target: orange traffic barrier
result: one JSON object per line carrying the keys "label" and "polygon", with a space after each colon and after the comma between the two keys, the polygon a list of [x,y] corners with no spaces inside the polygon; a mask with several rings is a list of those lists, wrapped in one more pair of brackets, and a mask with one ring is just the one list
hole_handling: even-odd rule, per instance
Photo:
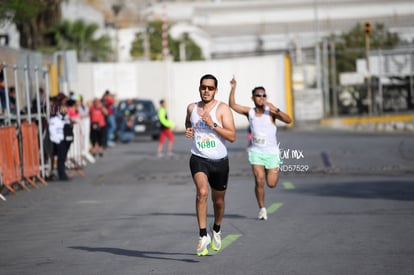
{"label": "orange traffic barrier", "polygon": [[40,161],[39,146],[37,125],[32,123],[30,124],[26,122],[21,125],[22,141],[22,147],[23,171],[23,176],[32,186],[37,187],[37,185],[33,179],[33,178],[37,178],[42,184],[47,185],[47,183],[40,175]]}
{"label": "orange traffic barrier", "polygon": [[0,175],[3,186],[7,188],[11,192],[15,192],[13,185],[18,184],[24,189],[28,191],[29,190],[22,181],[21,169],[20,165],[21,165],[19,150],[19,145],[17,137],[17,131],[15,126],[0,127]]}

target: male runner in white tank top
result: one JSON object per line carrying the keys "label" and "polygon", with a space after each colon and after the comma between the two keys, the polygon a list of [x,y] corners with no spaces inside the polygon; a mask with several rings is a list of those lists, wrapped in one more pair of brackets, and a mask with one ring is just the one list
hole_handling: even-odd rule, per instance
{"label": "male runner in white tank top", "polygon": [[263,220],[267,220],[267,213],[265,205],[264,183],[266,178],[267,185],[271,188],[276,187],[279,177],[279,167],[281,163],[277,138],[276,118],[288,124],[292,122],[290,116],[282,111],[266,100],[266,93],[264,87],[257,87],[252,90],[252,100],[255,106],[254,108],[240,105],[235,102],[235,91],[237,82],[234,78],[230,81],[231,89],[229,97],[229,106],[238,113],[244,115],[248,118],[251,132],[252,132],[252,144],[249,150],[249,159],[255,179],[255,193],[259,209],[258,219]]}
{"label": "male runner in white tank top", "polygon": [[[225,204],[225,194],[227,187],[229,171],[229,161],[227,155],[226,141],[234,142],[236,137],[234,121],[231,109],[226,103],[220,102],[214,98],[217,91],[217,79],[213,75],[207,74],[200,79],[200,83],[199,90],[201,101],[194,103],[190,103],[187,108],[187,113],[185,121],[185,125],[186,129],[185,134],[187,138],[192,138],[192,143],[190,163],[190,168],[197,192],[196,197],[196,211],[199,228],[199,238],[196,253],[200,257],[208,254],[208,245],[210,244],[212,249],[218,251],[221,247],[221,225],[224,214]],[[211,189],[214,212],[214,222],[207,233],[207,213],[209,185]]]}

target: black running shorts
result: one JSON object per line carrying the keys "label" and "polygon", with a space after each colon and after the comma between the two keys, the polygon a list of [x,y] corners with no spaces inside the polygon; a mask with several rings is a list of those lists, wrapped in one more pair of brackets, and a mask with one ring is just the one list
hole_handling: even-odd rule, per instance
{"label": "black running shorts", "polygon": [[211,188],[219,191],[223,191],[227,189],[228,178],[229,172],[229,161],[227,157],[217,160],[208,159],[200,157],[195,155],[191,155],[190,162],[189,161],[192,177],[198,172],[202,172],[207,175],[208,180]]}

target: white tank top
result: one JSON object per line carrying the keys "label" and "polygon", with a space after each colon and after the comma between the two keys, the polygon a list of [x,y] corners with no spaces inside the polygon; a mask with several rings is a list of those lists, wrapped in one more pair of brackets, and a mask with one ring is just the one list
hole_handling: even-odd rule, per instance
{"label": "white tank top", "polygon": [[[192,111],[190,119],[191,124],[194,131],[194,135],[192,144],[191,153],[200,157],[212,159],[219,159],[223,158],[227,156],[227,149],[225,145],[225,139],[220,136],[203,121],[197,112],[198,107],[198,103],[196,103]],[[220,102],[217,102],[215,106],[210,110],[210,114],[212,118],[213,122],[217,123],[218,126],[222,127],[222,125],[217,121],[216,112]]]}
{"label": "white tank top", "polygon": [[252,145],[250,148],[251,151],[268,154],[279,154],[279,148],[277,140],[277,128],[275,124],[271,120],[270,108],[266,105],[264,113],[259,116],[256,116],[254,108],[251,108],[249,111],[248,116],[250,127],[252,134]]}

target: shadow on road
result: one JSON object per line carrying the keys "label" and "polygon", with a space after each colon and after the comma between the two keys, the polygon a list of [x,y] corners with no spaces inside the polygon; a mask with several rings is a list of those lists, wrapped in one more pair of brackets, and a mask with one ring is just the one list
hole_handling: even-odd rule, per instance
{"label": "shadow on road", "polygon": [[194,254],[184,253],[172,253],[168,252],[150,251],[144,251],[124,249],[119,248],[105,247],[98,247],[76,246],[72,246],[68,248],[75,249],[90,252],[100,252],[112,254],[117,255],[132,257],[136,257],[152,259],[179,261],[191,263],[196,263],[200,262],[193,259],[179,259],[167,257],[165,256],[181,256],[179,255],[188,256],[195,256]]}
{"label": "shadow on road", "polygon": [[318,196],[328,196],[352,198],[379,199],[410,201],[414,200],[414,181],[403,181],[399,180],[395,181],[381,181],[375,180],[377,181],[358,181],[334,183],[312,184],[308,186],[302,186],[291,191],[304,194],[308,194]]}

